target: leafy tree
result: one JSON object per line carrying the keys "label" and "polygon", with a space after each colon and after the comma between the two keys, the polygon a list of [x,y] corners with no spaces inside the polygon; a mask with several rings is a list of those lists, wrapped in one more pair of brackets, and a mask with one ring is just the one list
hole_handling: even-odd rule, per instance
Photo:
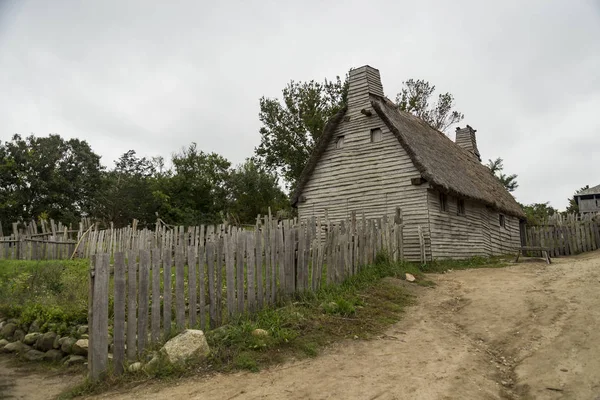
{"label": "leafy tree", "polygon": [[451,126],[459,122],[464,119],[464,114],[452,109],[455,105],[453,95],[447,92],[439,95],[436,103],[430,105],[431,98],[435,90],[435,86],[424,80],[416,79],[410,79],[403,82],[403,87],[400,93],[397,93],[396,102],[400,110],[408,112],[422,119],[435,129],[444,132]]}
{"label": "leafy tree", "polygon": [[526,205],[521,205],[527,217],[528,224],[533,225],[543,225],[547,223],[550,218],[554,215],[558,213],[558,210],[549,205],[549,201],[545,203],[537,203]]}
{"label": "leafy tree", "polygon": [[575,198],[575,195],[581,191],[589,189],[589,185],[587,185],[583,187],[576,191],[572,197],[568,199],[568,205],[566,211],[568,213],[579,213],[579,207]]}
{"label": "leafy tree", "polygon": [[502,172],[504,168],[502,158],[498,158],[494,160],[489,159],[487,166],[492,174],[497,177],[504,186],[509,192],[512,192],[519,186],[516,180],[518,176],[515,174],[507,175]]}
{"label": "leafy tree", "polygon": [[36,137],[32,135],[25,138],[15,134],[11,140],[0,145],[0,219],[9,222],[20,220],[30,220],[42,215],[67,223],[75,223],[82,215],[88,215],[94,210],[94,203],[100,183],[102,169],[99,156],[94,153],[87,142],[76,139],[65,140],[58,135],[50,135],[46,137]]}
{"label": "leafy tree", "polygon": [[322,84],[313,80],[309,82],[297,82],[291,81],[283,90],[283,103],[276,99],[261,97],[259,117],[262,124],[260,129],[261,141],[259,146],[255,150],[258,162],[270,171],[278,171],[289,186],[294,187],[317,141],[322,133],[326,122],[342,108],[346,101],[348,85],[347,80],[343,82],[339,77],[332,81],[325,80]]}
{"label": "leafy tree", "polygon": [[245,224],[253,224],[257,215],[266,215],[270,207],[273,214],[280,210],[289,208],[289,201],[279,186],[276,175],[267,171],[252,160],[250,158],[231,172],[229,180],[230,195],[231,195],[229,210],[228,210],[233,222]]}

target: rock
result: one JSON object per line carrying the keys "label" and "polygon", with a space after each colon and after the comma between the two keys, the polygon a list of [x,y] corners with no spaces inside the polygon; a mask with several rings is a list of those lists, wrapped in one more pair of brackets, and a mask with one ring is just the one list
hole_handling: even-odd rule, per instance
{"label": "rock", "polygon": [[137,372],[141,370],[142,368],[142,363],[140,362],[136,362],[132,364],[128,367],[129,372]]}
{"label": "rock", "polygon": [[78,339],[73,345],[71,351],[73,355],[87,356],[88,352],[88,346],[89,344],[88,339]]}
{"label": "rock", "polygon": [[405,276],[406,276],[406,280],[409,282],[413,282],[417,279],[414,277],[415,276],[409,273],[406,273]]}
{"label": "rock", "polygon": [[89,333],[88,332],[88,325],[81,325],[83,326],[79,326],[77,330],[77,333],[81,335]]}
{"label": "rock", "polygon": [[45,353],[34,349],[28,351],[24,354],[24,358],[29,361],[39,361],[43,360]]}
{"label": "rock", "polygon": [[18,329],[14,332],[12,340],[15,341],[23,341],[23,340],[25,336],[26,335],[24,331],[20,329]]}
{"label": "rock", "polygon": [[53,349],[55,340],[57,335],[55,332],[47,332],[40,337],[36,343],[35,347],[39,350],[45,352],[49,350]]}
{"label": "rock", "polygon": [[56,362],[60,361],[63,357],[63,353],[59,350],[53,349],[46,352],[43,357],[43,360],[52,362]]}
{"label": "rock", "polygon": [[41,324],[42,323],[38,320],[36,320],[30,325],[28,333],[33,333],[40,332]]}
{"label": "rock", "polygon": [[80,334],[80,339],[87,339],[85,340],[89,339],[89,335],[87,334],[82,334],[81,336]]}
{"label": "rock", "polygon": [[61,350],[63,353],[72,354],[72,349],[73,345],[78,341],[76,339],[69,337],[64,337],[61,346]]}
{"label": "rock", "polygon": [[13,336],[15,331],[17,330],[17,325],[14,323],[10,322],[5,324],[2,328],[0,332],[0,337],[4,338],[8,340],[11,340]]}
{"label": "rock", "polygon": [[193,359],[200,360],[205,358],[209,355],[210,350],[203,331],[199,330],[194,330],[188,329],[170,340],[161,348],[161,352],[165,357],[168,362],[173,364],[180,363],[184,363],[188,360]]}
{"label": "rock", "polygon": [[10,343],[9,342],[9,341],[5,339],[0,339],[0,350],[5,346]]}
{"label": "rock", "polygon": [[72,355],[68,357],[68,358],[64,363],[65,366],[70,366],[78,364],[83,364],[88,360],[85,357],[77,355]]}
{"label": "rock", "polygon": [[35,333],[30,333],[25,336],[23,340],[23,344],[24,343],[31,346],[35,344],[38,340],[39,338],[43,336],[44,335],[38,332],[33,332]]}
{"label": "rock", "polygon": [[5,346],[4,345],[3,352],[14,353],[24,353],[32,349],[31,347],[19,341],[11,343],[10,343]]}
{"label": "rock", "polygon": [[255,329],[252,331],[252,335],[256,337],[264,337],[269,336],[269,332],[263,329]]}
{"label": "rock", "polygon": [[57,335],[53,344],[53,349],[59,349],[60,347],[59,340],[60,342],[61,337]]}
{"label": "rock", "polygon": [[4,326],[6,323],[6,322],[7,321],[4,320],[0,321],[0,332]]}

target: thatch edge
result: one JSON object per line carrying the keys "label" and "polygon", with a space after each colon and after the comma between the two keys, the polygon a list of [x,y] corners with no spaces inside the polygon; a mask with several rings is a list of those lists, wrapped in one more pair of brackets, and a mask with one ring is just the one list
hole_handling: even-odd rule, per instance
{"label": "thatch edge", "polygon": [[339,124],[343,119],[347,110],[347,106],[342,107],[335,115],[328,120],[323,130],[323,132],[316,144],[302,173],[299,179],[294,193],[291,198],[291,206],[296,207],[298,201],[315,168],[322,155],[326,150],[330,140]]}
{"label": "thatch edge", "polygon": [[[469,196],[459,192],[446,185],[440,183],[433,175],[428,172],[419,157],[404,139],[404,138],[395,125],[389,119],[378,103],[374,101],[370,101],[372,106],[378,115],[390,130],[396,137],[403,148],[407,153],[422,176],[434,189],[456,197],[470,199],[487,205],[506,214],[520,218],[524,218],[526,214],[522,213],[520,214],[508,209],[504,208],[497,203],[491,202],[484,198]],[[381,100],[385,101],[388,99],[383,99]]]}

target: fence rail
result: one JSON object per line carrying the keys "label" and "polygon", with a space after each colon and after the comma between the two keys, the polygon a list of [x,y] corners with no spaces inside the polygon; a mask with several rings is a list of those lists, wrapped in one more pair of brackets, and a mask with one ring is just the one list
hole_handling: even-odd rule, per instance
{"label": "fence rail", "polygon": [[105,251],[96,253],[92,258],[91,282],[89,371],[91,379],[99,379],[108,369],[108,329],[112,325],[114,336],[113,370],[116,375],[122,373],[125,360],[133,361],[140,357],[150,345],[162,341],[170,335],[173,326],[179,331],[189,327],[197,327],[204,330],[213,329],[225,323],[233,316],[257,311],[297,292],[317,290],[323,283],[336,284],[357,273],[361,267],[372,262],[380,251],[386,251],[395,261],[403,258],[403,225],[398,215],[374,220],[352,218],[335,224],[314,218],[308,221],[277,221],[266,218],[252,230],[235,228],[220,230],[209,227],[184,238],[173,236],[173,247],[160,241],[153,241],[156,246],[153,250],[136,248],[114,252],[113,297],[114,309],[109,312],[110,264],[111,254]]}
{"label": "fence rail", "polygon": [[559,256],[575,255],[583,252],[592,251],[600,248],[600,222],[595,220],[588,219],[579,221],[566,221],[560,224],[536,226],[527,226],[525,232],[525,246],[545,247],[550,249],[550,256],[554,257]]}

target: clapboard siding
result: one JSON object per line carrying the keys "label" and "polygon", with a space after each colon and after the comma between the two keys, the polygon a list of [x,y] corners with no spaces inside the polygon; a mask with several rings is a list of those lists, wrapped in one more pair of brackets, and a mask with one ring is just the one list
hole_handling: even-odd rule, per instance
{"label": "clapboard siding", "polygon": [[[304,201],[298,203],[299,219],[305,219],[314,216],[327,216],[332,221],[348,218],[352,211],[365,212],[366,218],[380,218],[382,214],[394,215],[396,207],[401,207],[404,219],[405,256],[414,261],[421,259],[417,226],[421,225],[426,244],[427,258],[430,260],[428,219],[426,203],[427,193],[425,185],[417,186],[411,184],[411,178],[419,178],[420,174],[398,141],[379,117],[374,113],[370,118],[360,113],[360,109],[368,107],[369,103],[359,103],[354,107],[350,108],[345,116],[350,118],[341,122],[334,133],[334,137],[321,157],[302,193]],[[382,129],[382,140],[371,144],[371,129]],[[340,149],[336,149],[336,137],[344,135],[344,146]]]}
{"label": "clapboard siding", "polygon": [[505,216],[505,227],[500,227],[499,218],[499,213],[477,202],[465,200],[465,215],[457,215],[457,197],[447,196],[448,211],[441,211],[438,191],[429,191],[428,198],[431,240],[432,246],[431,251],[434,259],[453,258],[457,259],[478,256],[489,256],[506,254],[515,252],[520,243],[519,228],[519,219],[514,217]]}

